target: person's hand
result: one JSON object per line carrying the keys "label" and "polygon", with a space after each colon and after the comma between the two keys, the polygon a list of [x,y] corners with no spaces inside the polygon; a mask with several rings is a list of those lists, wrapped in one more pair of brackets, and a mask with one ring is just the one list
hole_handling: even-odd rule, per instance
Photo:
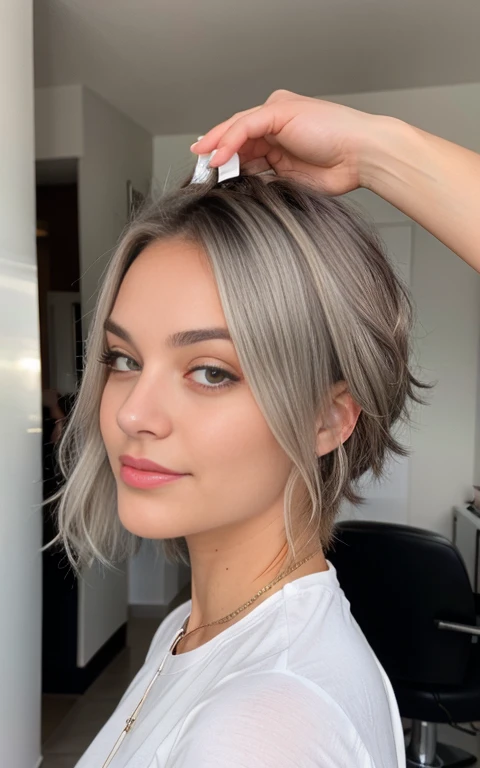
{"label": "person's hand", "polygon": [[272,168],[278,175],[294,178],[305,183],[311,183],[329,195],[339,195],[365,185],[364,165],[372,135],[382,129],[377,125],[383,118],[333,103],[299,95],[285,90],[277,90],[270,95],[264,104],[238,113],[213,128],[200,140],[192,146],[192,151],[198,154],[206,154],[218,149],[210,163],[210,167],[217,167],[227,161],[234,153],[238,151],[242,172],[256,173]]}
{"label": "person's hand", "polygon": [[393,117],[366,113],[333,103],[303,96],[284,90],[272,92],[264,104],[236,114],[228,120],[214,127],[191,148],[196,154],[206,154],[218,150],[210,162],[211,167],[222,165],[237,151],[240,157],[240,166],[247,173],[256,173],[272,168],[279,176],[290,177],[306,184],[310,183],[328,195],[341,195],[360,187],[365,187],[386,200],[422,226],[480,273],[480,229],[478,211],[480,196],[480,155]]}

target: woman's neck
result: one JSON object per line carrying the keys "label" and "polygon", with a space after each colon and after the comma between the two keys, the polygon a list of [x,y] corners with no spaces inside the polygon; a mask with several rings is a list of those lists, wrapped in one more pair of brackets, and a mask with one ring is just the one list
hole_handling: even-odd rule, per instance
{"label": "woman's neck", "polygon": [[286,570],[285,566],[288,550],[283,527],[274,537],[271,528],[267,537],[247,540],[249,546],[243,547],[237,543],[234,547],[215,547],[209,554],[204,548],[201,554],[198,548],[189,546],[192,569],[192,607],[186,630],[187,635],[180,642],[175,654],[180,654],[195,649],[213,638],[251,612],[265,600],[288,583],[307,574],[328,570],[328,566],[322,551],[318,546],[310,544],[309,548],[298,552],[294,562],[299,562],[316,550],[316,554],[261,595],[244,610],[227,622],[204,627],[188,635],[191,631],[224,617],[237,610]]}

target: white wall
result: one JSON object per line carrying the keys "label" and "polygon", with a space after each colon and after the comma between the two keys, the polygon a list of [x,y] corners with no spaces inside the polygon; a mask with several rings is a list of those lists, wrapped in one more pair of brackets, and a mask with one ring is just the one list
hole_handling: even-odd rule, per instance
{"label": "white wall", "polygon": [[51,160],[65,158],[76,158],[82,156],[84,150],[83,127],[83,90],[81,85],[70,85],[35,89],[35,148],[36,160]]}
{"label": "white wall", "polygon": [[83,115],[84,151],[79,163],[79,209],[80,259],[83,337],[87,335],[93,308],[103,271],[127,221],[127,180],[131,180],[135,188],[145,194],[149,192],[152,173],[152,135],[119,112],[91,90],[83,87]]}
{"label": "white wall", "polygon": [[0,446],[0,483],[2,490],[2,514],[0,518],[0,540],[3,546],[0,561],[0,656],[2,660],[0,694],[0,749],[2,765],[12,768],[33,768],[40,764],[42,563],[39,551],[42,544],[41,426],[41,392],[37,275],[35,238],[34,152],[33,37],[32,4],[27,0],[4,0],[0,5],[0,96],[3,118],[0,122],[0,323],[1,348],[0,363],[0,420],[2,427]]}
{"label": "white wall", "polygon": [[180,570],[178,566],[168,563],[161,552],[156,552],[151,542],[145,539],[137,556],[131,561],[129,573],[129,588],[128,601],[130,605],[165,606],[173,599],[183,584],[180,579]]}
{"label": "white wall", "polygon": [[189,148],[198,138],[198,134],[185,134],[183,135],[167,135],[154,137],[153,144],[153,171],[154,189],[158,194],[167,191],[184,179],[195,165],[197,156],[192,153]]}
{"label": "white wall", "polygon": [[471,268],[424,230],[416,225],[414,229],[413,294],[418,306],[421,326],[418,331],[418,343],[424,375],[438,380],[430,406],[422,409],[418,429],[412,433],[412,446],[415,453],[411,464],[410,487],[411,519],[422,527],[430,528],[450,537],[452,533],[452,506],[471,499],[475,470],[475,418],[479,381],[477,377],[480,318],[480,276]]}
{"label": "white wall", "polygon": [[[413,454],[409,462],[409,523],[452,537],[452,506],[472,498],[472,483],[480,481],[480,426],[478,413],[480,329],[480,276],[421,227],[370,193],[362,190],[354,194],[379,223],[402,218],[411,223],[413,234],[411,274],[411,288],[419,319],[415,330],[416,350],[421,376],[428,381],[438,380],[428,407],[416,410],[415,417],[417,422],[409,435]],[[321,97],[372,113],[392,115],[480,153],[480,83],[464,85]]]}
{"label": "white wall", "polygon": [[456,142],[478,152],[480,148],[480,135],[478,130],[480,118],[480,83],[443,86],[339,95],[324,95],[319,97],[376,114],[383,114],[396,117],[449,140]]}

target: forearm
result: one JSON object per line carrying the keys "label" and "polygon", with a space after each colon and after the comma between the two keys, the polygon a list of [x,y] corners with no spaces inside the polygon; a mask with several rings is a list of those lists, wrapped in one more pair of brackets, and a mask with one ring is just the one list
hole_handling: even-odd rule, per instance
{"label": "forearm", "polygon": [[366,148],[362,164],[361,183],[386,200],[424,227],[475,269],[480,272],[480,155],[393,118],[380,116],[372,143]]}

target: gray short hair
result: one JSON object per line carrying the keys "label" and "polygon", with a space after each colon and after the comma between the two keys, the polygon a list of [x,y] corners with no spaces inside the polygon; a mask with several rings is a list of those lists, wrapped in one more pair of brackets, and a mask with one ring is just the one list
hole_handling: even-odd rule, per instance
{"label": "gray short hair", "polygon": [[[409,402],[425,403],[415,389],[431,387],[414,377],[409,363],[413,312],[408,290],[389,261],[379,236],[360,214],[338,198],[330,198],[295,180],[246,175],[218,184],[213,177],[204,184],[185,184],[157,201],[149,201],[124,232],[105,273],[87,340],[84,372],[73,410],[58,447],[58,464],[65,482],[46,503],[54,502],[59,534],[47,547],[61,541],[74,568],[97,559],[108,567],[137,553],[142,539],[124,529],[116,512],[116,485],[100,432],[99,409],[106,373],[97,361],[105,347],[104,321],[110,314],[121,283],[130,265],[149,243],[177,235],[202,246],[212,268],[227,323],[245,378],[272,432],[293,463],[285,490],[285,524],[291,563],[297,543],[291,522],[293,490],[303,489],[294,512],[303,534],[327,550],[334,539],[334,520],[343,498],[358,505],[362,500],[355,483],[368,470],[380,479],[389,455],[408,455],[409,451],[395,438],[392,429],[398,420],[410,420]],[[316,419],[328,409],[331,385],[345,380],[351,394],[362,409],[354,431],[345,443],[320,459],[315,454]],[[184,537],[160,542],[168,561],[189,561]]]}

